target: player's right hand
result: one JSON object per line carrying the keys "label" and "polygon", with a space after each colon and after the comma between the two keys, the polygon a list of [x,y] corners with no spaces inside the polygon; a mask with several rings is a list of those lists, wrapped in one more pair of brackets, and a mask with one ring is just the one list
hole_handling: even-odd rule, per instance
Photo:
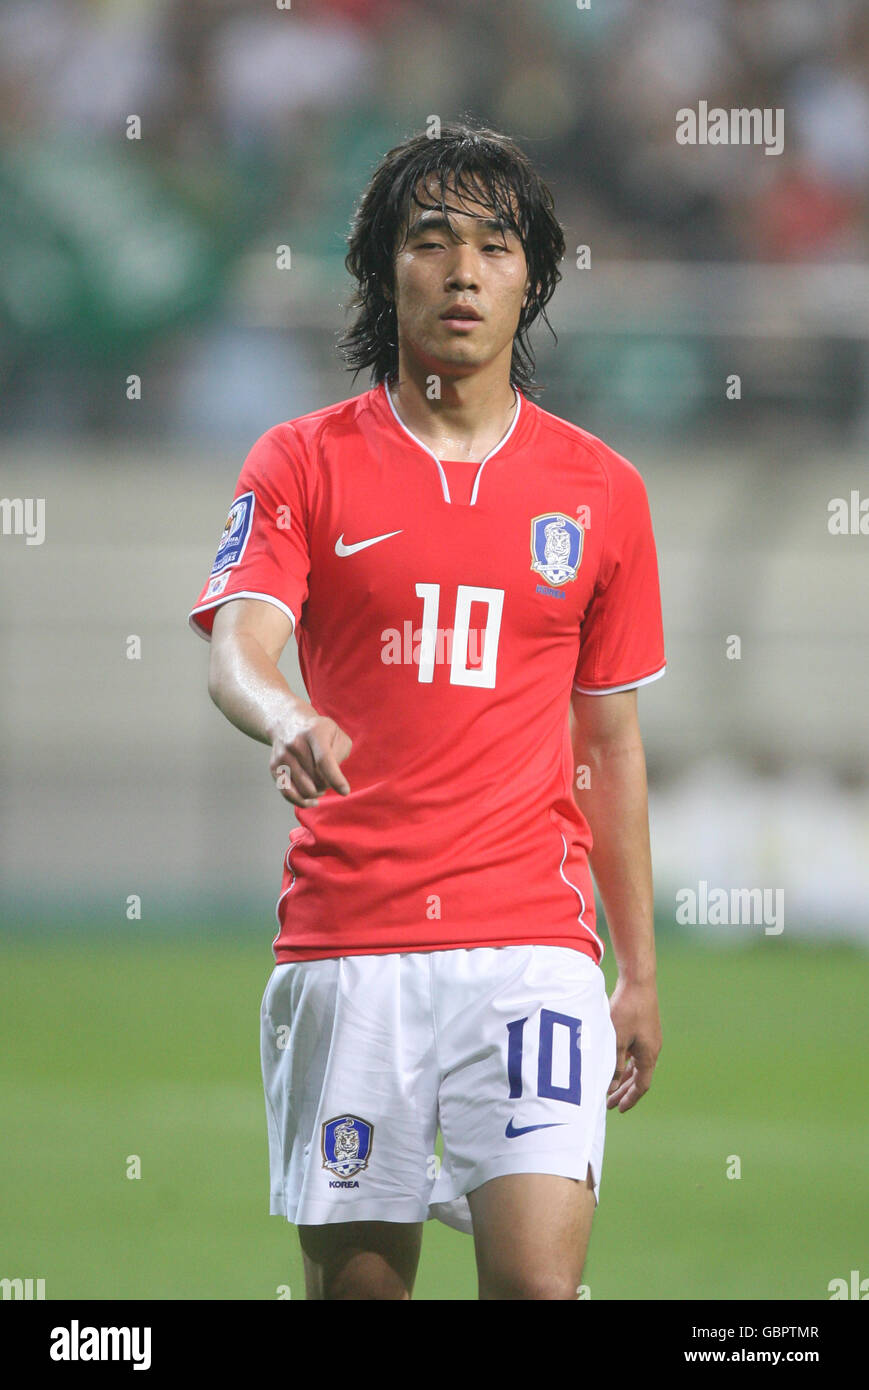
{"label": "player's right hand", "polygon": [[349,794],[350,787],[339,766],[352,750],[352,740],[331,718],[320,715],[309,705],[310,715],[302,711],[273,742],[270,763],[270,771],[283,797],[294,805],[302,807],[317,806],[319,795],[331,788],[343,795]]}

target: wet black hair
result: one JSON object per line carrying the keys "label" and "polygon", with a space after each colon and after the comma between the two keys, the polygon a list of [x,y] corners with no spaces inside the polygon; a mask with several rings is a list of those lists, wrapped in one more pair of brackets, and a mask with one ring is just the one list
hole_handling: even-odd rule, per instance
{"label": "wet black hair", "polygon": [[[347,368],[355,373],[370,366],[372,385],[394,377],[398,369],[398,335],[393,291],[394,257],[410,222],[411,205],[439,209],[458,238],[449,214],[463,210],[444,201],[447,190],[461,201],[482,202],[518,236],[526,256],[530,286],[514,338],[510,383],[534,395],[542,388],[534,381],[535,357],[528,338],[528,330],[540,315],[555,336],[544,309],[562,276],[558,267],[566,249],[563,231],[555,216],[553,196],[522,150],[507,135],[464,121],[441,125],[439,135],[414,134],[388,152],[376,169],[355,211],[344,265],[358,283],[348,307],[355,316],[337,344]],[[431,200],[422,202],[417,189]]]}

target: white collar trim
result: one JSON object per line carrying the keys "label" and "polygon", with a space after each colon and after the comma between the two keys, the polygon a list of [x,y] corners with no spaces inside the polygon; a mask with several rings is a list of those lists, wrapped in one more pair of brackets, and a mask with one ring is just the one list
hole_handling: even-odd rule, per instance
{"label": "white collar trim", "polygon": [[[435,461],[440,478],[445,502],[451,502],[447,480],[440,461],[430,448],[426,445],[408,428],[399,415],[392,398],[388,383],[385,379],[382,384],[385,395],[395,420],[406,434]],[[479,484],[484,466],[509,440],[518,422],[522,406],[522,397],[514,386],[514,395],[516,399],[516,409],[513,421],[502,438],[480,463],[475,479],[470,502],[470,506],[476,503]]]}

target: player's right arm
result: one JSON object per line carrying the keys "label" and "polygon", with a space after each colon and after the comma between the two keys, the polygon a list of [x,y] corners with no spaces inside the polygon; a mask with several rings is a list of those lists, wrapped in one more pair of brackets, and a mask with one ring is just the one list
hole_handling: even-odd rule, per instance
{"label": "player's right arm", "polygon": [[318,795],[332,787],[344,796],[351,790],[339,767],[351,750],[351,740],[332,719],[323,716],[292,691],[278,668],[278,660],[293,632],[292,621],[276,605],[259,599],[240,598],[221,604],[214,616],[211,642],[208,687],[213,702],[234,725],[254,739],[271,746],[270,771],[285,799],[300,807],[316,806]]}

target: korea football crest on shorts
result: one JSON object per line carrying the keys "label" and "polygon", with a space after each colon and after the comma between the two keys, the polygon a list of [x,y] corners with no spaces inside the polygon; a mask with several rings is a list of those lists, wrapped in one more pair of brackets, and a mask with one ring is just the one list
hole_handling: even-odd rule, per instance
{"label": "korea football crest on shorts", "polygon": [[374,1126],[356,1116],[343,1115],[322,1124],[323,1167],[332,1171],[342,1178],[347,1178],[366,1168],[371,1154]]}
{"label": "korea football crest on shorts", "polygon": [[255,499],[252,490],[237,498],[233,503],[226,521],[216,557],[211,572],[213,576],[238,564],[242,557],[250,533]]}
{"label": "korea football crest on shorts", "polygon": [[540,573],[550,585],[559,586],[575,580],[581,560],[583,545],[583,530],[574,519],[561,513],[549,513],[534,517],[531,522],[531,536],[532,570]]}

